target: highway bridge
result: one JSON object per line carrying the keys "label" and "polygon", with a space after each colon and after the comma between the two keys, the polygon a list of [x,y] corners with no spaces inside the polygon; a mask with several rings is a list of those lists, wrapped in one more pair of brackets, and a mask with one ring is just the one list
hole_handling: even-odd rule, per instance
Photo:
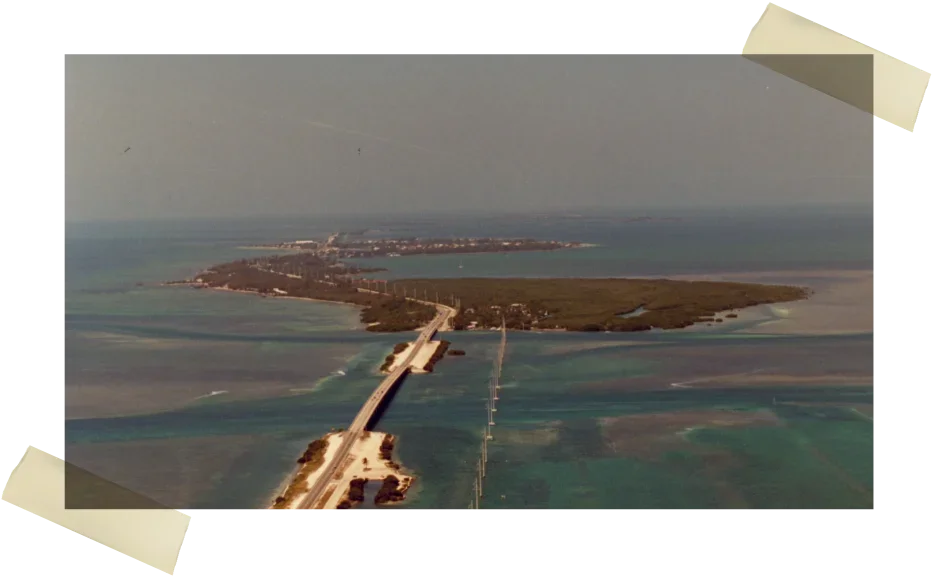
{"label": "highway bridge", "polygon": [[342,435],[342,442],[333,458],[326,463],[324,469],[311,489],[303,498],[298,507],[302,509],[317,508],[329,486],[335,482],[334,476],[345,462],[354,444],[374,416],[376,411],[387,395],[394,387],[410,370],[412,362],[422,348],[450,318],[456,312],[453,308],[437,305],[438,314],[420,333],[406,358],[382,382],[364,404],[349,427]]}

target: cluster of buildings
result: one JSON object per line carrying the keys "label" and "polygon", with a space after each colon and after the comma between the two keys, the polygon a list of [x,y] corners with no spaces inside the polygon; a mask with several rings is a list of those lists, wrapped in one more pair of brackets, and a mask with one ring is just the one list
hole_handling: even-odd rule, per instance
{"label": "cluster of buildings", "polygon": [[[550,316],[547,310],[538,310],[532,311],[528,305],[523,303],[513,303],[507,306],[492,305],[487,308],[498,317],[503,319],[520,318],[524,325],[532,328],[536,328],[540,321]],[[495,330],[499,329],[497,325],[493,324],[488,326],[480,326],[480,321],[476,320],[471,320],[466,325],[465,330],[475,330],[484,329]],[[475,308],[467,308],[462,312],[468,317],[478,314]],[[492,314],[484,314],[483,317],[492,317]]]}
{"label": "cluster of buildings", "polygon": [[580,244],[575,243],[543,240],[517,239],[464,238],[460,239],[421,239],[417,238],[395,239],[363,239],[351,241],[339,241],[339,234],[333,234],[324,242],[313,240],[297,240],[263,247],[270,248],[311,251],[320,256],[330,256],[336,258],[348,258],[378,256],[398,257],[405,254],[496,252],[510,250],[538,250],[574,247]]}

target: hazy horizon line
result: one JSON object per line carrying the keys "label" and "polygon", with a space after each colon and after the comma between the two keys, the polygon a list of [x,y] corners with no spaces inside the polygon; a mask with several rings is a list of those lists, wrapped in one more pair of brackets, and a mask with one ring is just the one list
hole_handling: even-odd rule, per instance
{"label": "hazy horizon line", "polygon": [[738,212],[753,211],[830,210],[839,208],[845,210],[872,209],[875,202],[858,200],[853,202],[810,202],[775,204],[770,203],[748,204],[660,206],[612,206],[550,207],[519,208],[496,210],[450,209],[430,209],[419,211],[329,212],[299,214],[295,213],[267,213],[250,215],[188,216],[162,216],[152,217],[71,219],[66,215],[65,224],[156,222],[237,221],[324,218],[350,219],[359,218],[393,218],[481,216],[485,217],[547,215],[580,215],[601,216],[610,214],[623,215],[630,212],[636,217],[643,216],[643,212],[654,213],[676,213],[725,211]]}

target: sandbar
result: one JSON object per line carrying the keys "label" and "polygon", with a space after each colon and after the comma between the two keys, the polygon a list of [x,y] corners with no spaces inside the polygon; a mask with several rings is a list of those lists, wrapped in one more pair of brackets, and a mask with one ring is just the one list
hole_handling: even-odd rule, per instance
{"label": "sandbar", "polygon": [[[811,297],[805,300],[760,305],[735,311],[737,318],[726,318],[726,312],[714,316],[723,318],[722,327],[729,328],[740,325],[734,332],[741,334],[768,334],[792,336],[801,335],[809,336],[832,335],[868,334],[873,332],[873,270],[807,270],[803,271],[776,271],[746,272],[704,275],[682,275],[672,277],[680,280],[709,281],[756,282],[760,281],[804,283],[813,290]],[[706,330],[705,325],[697,325],[691,330]]]}
{"label": "sandbar", "polygon": [[[284,503],[282,509],[296,509],[321,475],[329,462],[335,455],[341,443],[343,433],[329,433],[322,439],[327,442],[327,447],[322,461],[314,465],[300,465],[281,486],[277,496],[286,497],[290,486],[299,485],[294,496]],[[268,508],[274,508],[274,502]],[[305,474],[305,479],[300,477]]]}
{"label": "sandbar", "polygon": [[[425,367],[440,344],[440,341],[433,340],[424,344],[411,363],[411,373],[426,373]],[[394,360],[384,373],[389,373],[398,368],[413,349],[414,343],[410,342],[404,350],[397,354],[394,354]]]}

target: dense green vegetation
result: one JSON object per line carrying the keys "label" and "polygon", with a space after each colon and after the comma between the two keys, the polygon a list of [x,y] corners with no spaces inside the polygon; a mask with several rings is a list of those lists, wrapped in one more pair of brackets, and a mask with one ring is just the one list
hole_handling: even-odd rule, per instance
{"label": "dense green vegetation", "polygon": [[323,437],[310,443],[307,448],[297,461],[301,466],[297,474],[293,479],[283,495],[276,498],[273,507],[275,509],[283,509],[288,507],[293,500],[301,495],[306,490],[306,481],[309,475],[323,464],[328,443]]}
{"label": "dense green vegetation", "polygon": [[436,308],[396,296],[359,291],[352,277],[331,277],[327,280],[320,280],[310,277],[294,277],[260,268],[247,261],[239,261],[216,266],[197,276],[195,280],[199,285],[245,291],[256,292],[263,295],[277,295],[344,302],[363,306],[361,321],[369,325],[368,330],[386,332],[408,331],[417,329],[431,321],[436,314]]}
{"label": "dense green vegetation", "polygon": [[351,480],[348,493],[346,498],[339,502],[336,509],[348,509],[358,505],[359,504],[364,501],[364,488],[368,480],[357,478]]}
{"label": "dense green vegetation", "polygon": [[392,332],[413,330],[422,326],[433,320],[437,313],[434,307],[425,305],[399,297],[394,297],[387,295],[379,295],[369,294],[373,299],[370,303],[369,307],[362,311],[361,316],[362,322],[375,325],[369,326],[370,330],[385,332]]}
{"label": "dense green vegetation", "polygon": [[361,270],[329,262],[314,255],[235,261],[214,267],[196,277],[196,285],[257,292],[264,295],[276,295],[346,302],[362,306],[361,319],[371,331],[390,332],[415,330],[431,321],[436,314],[436,308],[395,294],[416,294],[452,305],[459,302],[459,312],[452,321],[455,329],[500,327],[503,316],[508,329],[561,329],[575,331],[634,331],[682,328],[698,322],[723,322],[715,314],[762,304],[799,300],[808,297],[808,290],[799,287],[723,282],[683,281],[660,279],[511,279],[493,278],[415,279],[394,281],[380,286],[384,293],[362,290],[363,281],[353,276]]}
{"label": "dense green vegetation", "polygon": [[403,342],[395,345],[392,353],[385,357],[384,362],[379,369],[381,372],[389,370],[394,361],[396,355],[401,353],[408,347],[409,343]]}
{"label": "dense green vegetation", "polygon": [[395,359],[395,354],[391,354],[386,356],[382,365],[380,366],[379,371],[384,372],[389,370]]}
{"label": "dense green vegetation", "polygon": [[391,502],[400,501],[404,499],[404,495],[399,489],[400,481],[395,475],[390,475],[385,478],[374,500],[375,504],[379,505]]}
{"label": "dense green vegetation", "polygon": [[386,460],[390,461],[392,454],[394,446],[394,437],[389,434],[385,436],[379,449],[380,453],[380,458]]}
{"label": "dense green vegetation", "polygon": [[[653,328],[672,329],[685,327],[712,317],[716,313],[762,304],[798,300],[808,297],[807,290],[799,287],[723,282],[683,281],[660,279],[532,279],[462,278],[458,279],[419,279],[395,281],[392,286],[399,291],[439,294],[442,301],[448,303],[458,299],[461,308],[454,321],[455,329],[467,329],[473,321],[480,328],[499,327],[503,315],[508,329],[563,329],[577,331],[639,331]],[[621,316],[643,309],[641,314],[626,319]]]}
{"label": "dense green vegetation", "polygon": [[319,255],[305,252],[295,254],[279,255],[241,260],[239,263],[257,267],[279,273],[313,277],[324,279],[328,276],[340,276],[382,271],[387,269],[376,267],[362,267],[340,261],[333,255]]}
{"label": "dense green vegetation", "polygon": [[364,500],[364,487],[367,482],[367,479],[362,479],[358,478],[350,481],[350,486],[348,499],[354,502],[360,502]]}
{"label": "dense green vegetation", "polygon": [[445,354],[451,343],[445,340],[441,340],[439,344],[424,367],[427,372],[432,372],[434,366]]}
{"label": "dense green vegetation", "polygon": [[323,439],[317,439],[310,443],[302,456],[297,461],[298,463],[303,464],[313,461],[323,456],[328,446],[328,442]]}

